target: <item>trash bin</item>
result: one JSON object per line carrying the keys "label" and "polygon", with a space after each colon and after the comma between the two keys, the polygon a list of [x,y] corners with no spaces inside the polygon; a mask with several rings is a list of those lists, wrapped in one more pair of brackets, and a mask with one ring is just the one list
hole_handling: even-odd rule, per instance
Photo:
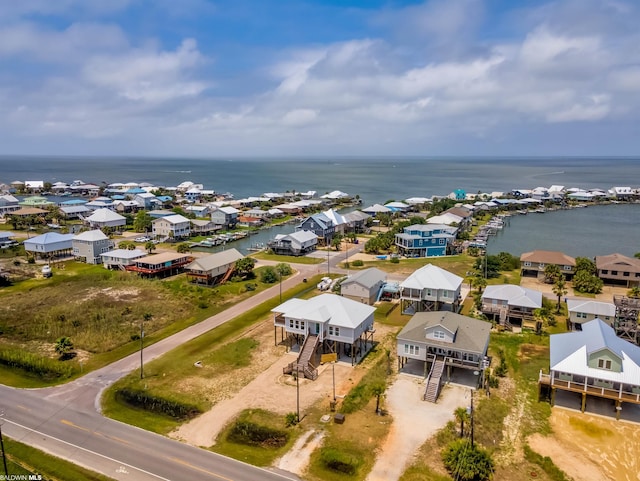
{"label": "trash bin", "polygon": [[336,408],[336,406],[337,402],[335,401],[330,401],[330,408],[331,412],[335,412]]}
{"label": "trash bin", "polygon": [[341,413],[337,413],[334,417],[334,422],[337,424],[343,424],[345,419],[345,415]]}

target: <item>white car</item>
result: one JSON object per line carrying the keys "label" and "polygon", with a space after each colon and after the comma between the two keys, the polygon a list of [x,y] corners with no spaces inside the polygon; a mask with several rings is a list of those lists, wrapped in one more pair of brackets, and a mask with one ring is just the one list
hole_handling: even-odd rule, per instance
{"label": "white car", "polygon": [[141,237],[136,237],[135,240],[137,242],[147,242],[151,240],[149,237],[143,236]]}

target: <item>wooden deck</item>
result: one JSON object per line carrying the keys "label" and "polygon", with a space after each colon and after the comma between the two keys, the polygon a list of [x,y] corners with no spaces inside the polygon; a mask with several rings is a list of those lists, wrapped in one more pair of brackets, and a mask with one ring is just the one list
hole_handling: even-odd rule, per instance
{"label": "wooden deck", "polygon": [[552,379],[549,374],[540,373],[539,378],[539,384],[550,386],[552,388],[595,396],[608,399],[636,404],[640,404],[640,393],[636,393],[619,389],[612,389],[588,384],[556,379]]}

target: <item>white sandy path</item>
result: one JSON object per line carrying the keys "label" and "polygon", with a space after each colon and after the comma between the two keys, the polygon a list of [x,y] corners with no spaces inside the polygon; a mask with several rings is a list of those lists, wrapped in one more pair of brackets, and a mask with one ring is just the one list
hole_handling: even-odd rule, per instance
{"label": "white sandy path", "polygon": [[[296,385],[292,377],[283,375],[283,368],[289,363],[295,361],[297,353],[290,353],[285,355],[264,371],[232,398],[220,402],[207,412],[182,426],[171,435],[192,445],[207,447],[214,445],[217,436],[227,423],[243,410],[261,408],[282,414],[296,411]],[[329,399],[332,395],[332,375],[330,363],[318,367],[319,376],[316,382],[300,378],[300,408],[302,416],[304,410],[323,398]],[[345,394],[349,387],[341,387],[347,380],[353,376],[354,371],[350,364],[340,363],[335,365],[336,390],[337,395]]]}
{"label": "white sandy path", "polygon": [[366,481],[391,481],[399,479],[420,447],[450,420],[454,418],[453,413],[457,407],[470,405],[469,389],[452,385],[448,385],[444,387],[436,404],[422,401],[425,387],[422,379],[400,375],[386,392],[385,406],[393,418],[390,431],[383,445],[380,446],[376,463]]}
{"label": "white sandy path", "polygon": [[319,447],[324,436],[324,432],[318,432],[311,430],[300,437],[293,446],[277,463],[277,467],[282,470],[299,475],[303,475],[309,463],[312,452]]}

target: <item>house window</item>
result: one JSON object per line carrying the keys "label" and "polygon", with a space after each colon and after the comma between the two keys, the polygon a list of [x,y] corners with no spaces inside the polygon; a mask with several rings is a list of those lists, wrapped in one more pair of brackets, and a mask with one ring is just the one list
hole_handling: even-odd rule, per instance
{"label": "house window", "polygon": [[440,245],[444,245],[445,243],[445,239],[439,239],[439,243]]}
{"label": "house window", "polygon": [[563,266],[563,268],[564,270],[568,271],[572,270],[572,266],[568,265],[567,265]]}
{"label": "house window", "polygon": [[629,277],[630,273],[628,272],[623,272],[623,276],[625,277]]}
{"label": "house window", "polygon": [[618,271],[612,270],[611,273],[613,275],[618,275]]}
{"label": "house window", "polygon": [[294,323],[293,320],[290,319],[289,322],[289,327],[292,328],[294,327]]}
{"label": "house window", "polygon": [[586,313],[578,312],[576,315],[577,319],[578,318],[586,319],[587,318],[587,314]]}
{"label": "house window", "polygon": [[432,291],[431,289],[427,289],[426,291],[426,295],[431,297],[433,294],[432,295]]}
{"label": "house window", "polygon": [[444,297],[445,298],[450,297],[450,291],[446,290],[443,290],[442,293],[442,297]]}
{"label": "house window", "polygon": [[436,330],[435,332],[434,330],[433,337],[436,339],[445,339],[445,335],[444,331]]}
{"label": "house window", "polygon": [[329,326],[329,335],[333,335],[338,336],[340,335],[340,331],[339,327]]}
{"label": "house window", "polygon": [[606,269],[604,269],[600,272],[603,274],[608,274],[608,270]]}
{"label": "house window", "polygon": [[531,267],[531,262],[529,261],[525,261],[524,264],[525,267]]}
{"label": "house window", "polygon": [[539,267],[540,269],[544,269],[545,265],[544,263],[539,263]]}
{"label": "house window", "polygon": [[598,368],[610,370],[611,368],[612,363],[611,360],[601,359],[599,359],[598,362]]}
{"label": "house window", "polygon": [[404,344],[404,353],[406,354],[415,355],[419,355],[419,346]]}

